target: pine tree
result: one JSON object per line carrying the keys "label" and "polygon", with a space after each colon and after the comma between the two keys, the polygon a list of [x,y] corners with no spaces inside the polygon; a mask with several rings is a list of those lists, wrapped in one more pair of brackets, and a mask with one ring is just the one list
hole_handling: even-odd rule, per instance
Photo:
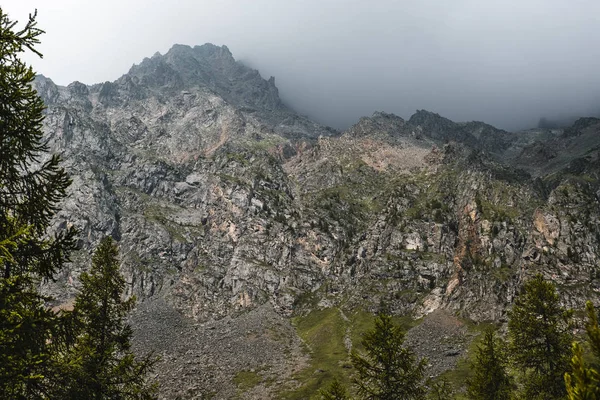
{"label": "pine tree", "polygon": [[374,329],[366,333],[361,341],[366,353],[360,354],[355,352],[351,355],[352,363],[357,373],[355,381],[360,398],[369,400],[424,399],[426,392],[424,381],[424,369],[427,362],[423,359],[417,361],[416,357],[410,349],[403,347],[404,339],[404,333],[399,326],[395,325],[389,315],[381,314],[376,318]]}
{"label": "pine tree", "polygon": [[60,160],[56,155],[43,162],[42,158],[47,149],[43,137],[42,125],[44,104],[32,86],[35,73],[19,59],[19,53],[29,50],[41,56],[34,48],[43,32],[36,26],[35,15],[30,15],[28,21],[22,29],[17,29],[17,21],[11,21],[0,7],[0,398],[27,399],[45,398],[51,395],[53,378],[56,371],[56,354],[64,340],[59,317],[46,308],[47,298],[40,296],[36,288],[40,280],[52,278],[68,259],[69,253],[73,248],[75,231],[70,229],[49,238],[48,229],[51,218],[56,214],[58,202],[64,197],[70,181],[65,172],[59,165]]}
{"label": "pine tree", "polygon": [[429,391],[427,397],[428,400],[449,400],[454,398],[454,391],[452,386],[446,378],[442,378],[435,382],[432,382],[429,386]]}
{"label": "pine tree", "polygon": [[321,400],[348,400],[350,399],[347,392],[345,387],[336,379],[330,385],[326,390],[320,390]]}
{"label": "pine tree", "polygon": [[473,376],[467,380],[467,395],[470,400],[509,400],[511,397],[512,384],[506,368],[507,364],[506,357],[502,350],[502,343],[496,337],[494,331],[490,329],[485,332],[482,342],[477,348],[476,357],[475,361],[471,365]]}
{"label": "pine tree", "polygon": [[600,329],[597,314],[592,303],[589,300],[586,304],[586,308],[588,320],[586,325],[587,339],[595,359],[595,365],[589,365],[584,359],[582,348],[580,344],[575,341],[572,346],[571,373],[565,373],[565,384],[569,400],[595,400],[600,399],[600,372],[597,367],[600,356]]}
{"label": "pine tree", "polygon": [[136,360],[131,349],[132,329],[124,320],[135,304],[135,298],[123,299],[125,281],[119,271],[118,250],[111,237],[106,237],[100,243],[92,259],[92,266],[89,273],[82,273],[80,277],[82,288],[76,298],[72,316],[77,334],[77,338],[66,358],[68,365],[67,373],[71,378],[61,398],[74,400],[79,399],[99,400],[104,399],[155,399],[155,386],[147,384],[147,375],[151,370],[155,360],[149,356],[140,361]]}
{"label": "pine tree", "polygon": [[571,367],[572,373],[565,373],[565,384],[569,400],[593,400],[600,399],[600,375],[596,369],[590,366],[585,362],[581,346],[575,342],[572,347],[573,356],[571,360]]}
{"label": "pine tree", "polygon": [[571,322],[573,313],[561,306],[559,296],[554,285],[550,282],[545,281],[539,274],[524,284],[522,292],[516,299],[512,309],[509,314],[508,332],[511,360],[514,365],[522,374],[523,397],[531,399],[558,399],[566,396],[563,374],[569,370],[569,360],[571,352],[571,343],[573,339]]}

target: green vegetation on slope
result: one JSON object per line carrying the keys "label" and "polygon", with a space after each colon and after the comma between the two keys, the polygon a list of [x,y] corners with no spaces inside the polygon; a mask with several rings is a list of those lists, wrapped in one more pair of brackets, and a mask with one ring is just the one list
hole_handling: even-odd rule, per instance
{"label": "green vegetation on slope", "polygon": [[252,370],[250,371],[246,370],[242,370],[237,373],[234,378],[233,381],[241,393],[245,392],[259,384],[262,380],[262,378],[258,372]]}
{"label": "green vegetation on slope", "polygon": [[281,395],[283,399],[297,399],[318,398],[318,390],[328,385],[336,376],[345,386],[350,383],[348,375],[343,369],[348,359],[348,352],[344,345],[344,338],[348,324],[341,316],[339,309],[335,308],[321,310],[314,310],[304,317],[298,317],[294,321],[300,336],[305,342],[311,357],[310,365],[299,373],[295,379],[303,384],[299,387]]}
{"label": "green vegetation on slope", "polygon": [[[319,399],[319,389],[326,388],[337,378],[340,383],[350,389],[352,368],[347,344],[351,344],[353,349],[364,350],[360,343],[365,332],[373,329],[375,316],[363,310],[358,310],[348,315],[343,314],[343,310],[334,307],[320,310],[313,310],[309,314],[293,319],[298,333],[305,343],[310,356],[310,364],[294,377],[300,386],[284,391],[281,395],[281,399]],[[407,316],[398,316],[393,318],[394,323],[400,326],[404,331],[420,323]]]}

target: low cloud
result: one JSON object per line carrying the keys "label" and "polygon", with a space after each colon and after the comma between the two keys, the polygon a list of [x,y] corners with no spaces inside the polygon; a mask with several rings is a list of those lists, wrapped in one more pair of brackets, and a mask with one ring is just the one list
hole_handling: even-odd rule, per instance
{"label": "low cloud", "polygon": [[[600,3],[596,1],[522,0],[484,2],[477,0],[381,1],[263,0],[180,1],[169,7],[157,0],[107,1],[94,4],[72,0],[54,0],[37,4],[40,26],[47,31],[40,48],[45,54],[44,60],[30,59],[38,71],[64,85],[76,79],[89,84],[117,78],[131,66],[157,51],[166,52],[173,43],[194,45],[209,42],[227,45],[237,59],[259,70],[264,78],[274,75],[283,100],[298,111],[328,125],[341,129],[348,127],[360,117],[378,110],[392,112],[407,118],[417,109],[431,110],[455,120],[481,120],[509,130],[535,126],[542,116],[552,120],[581,115],[594,115],[600,112],[600,54]],[[21,21],[37,5],[31,0],[7,0],[2,8]]]}

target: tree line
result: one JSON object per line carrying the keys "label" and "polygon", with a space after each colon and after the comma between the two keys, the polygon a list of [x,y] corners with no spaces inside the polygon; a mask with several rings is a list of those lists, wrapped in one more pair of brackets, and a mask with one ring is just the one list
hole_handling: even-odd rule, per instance
{"label": "tree line", "polygon": [[[377,315],[374,328],[365,334],[361,342],[365,352],[352,352],[351,359],[354,370],[354,390],[357,399],[372,400],[436,400],[462,398],[473,400],[509,400],[513,399],[542,400],[600,400],[600,331],[597,313],[592,303],[588,301],[586,305],[586,339],[584,343],[576,342],[574,334],[573,312],[562,306],[555,285],[538,274],[524,284],[510,311],[506,337],[502,339],[492,327],[485,331],[470,366],[470,375],[460,396],[446,379],[433,380],[425,377],[426,360],[417,358],[411,350],[404,346],[404,333],[399,326],[394,324],[390,315],[384,314]],[[329,387],[321,390],[321,399],[326,400],[347,400],[351,398],[347,390],[337,379]],[[584,355],[584,349],[590,349],[589,353]]]}

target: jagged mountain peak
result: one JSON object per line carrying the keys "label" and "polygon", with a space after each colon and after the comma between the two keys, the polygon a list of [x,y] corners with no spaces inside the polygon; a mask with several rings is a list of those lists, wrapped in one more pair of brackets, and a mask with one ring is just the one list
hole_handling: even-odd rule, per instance
{"label": "jagged mountain peak", "polygon": [[[188,131],[182,128],[189,125],[191,120],[202,121],[202,125],[213,124],[213,135],[202,134],[201,142],[211,135],[210,145],[201,145],[207,150],[223,144],[230,139],[235,139],[255,131],[282,136],[286,140],[313,140],[321,136],[332,136],[338,134],[335,130],[320,125],[298,114],[282,103],[273,77],[264,80],[258,71],[236,61],[228,47],[208,43],[200,46],[174,45],[165,54],[157,53],[132,66],[128,72],[113,82],[109,81],[88,86],[79,82],[74,82],[65,87],[55,85],[51,80],[41,75],[36,79],[35,86],[47,105],[65,103],[79,110],[93,113],[95,118],[100,118],[111,124],[121,123],[115,119],[130,115],[138,119],[140,113],[145,114],[146,126],[157,126],[156,134],[160,136],[171,123],[181,125],[181,132]],[[230,128],[222,131],[217,128],[224,123]],[[144,135],[150,145],[154,146],[148,135]],[[154,114],[161,116],[157,121],[154,117],[147,119]]]}
{"label": "jagged mountain peak", "polygon": [[454,122],[449,119],[444,117],[437,113],[432,112],[427,110],[422,109],[418,110],[410,117],[408,122],[413,125],[417,125],[433,121],[436,121],[449,124],[454,124]]}
{"label": "jagged mountain peak", "polygon": [[378,136],[379,137],[396,137],[404,134],[405,120],[394,114],[379,111],[375,111],[371,117],[362,117],[359,121],[346,131],[346,135],[352,137]]}
{"label": "jagged mountain peak", "polygon": [[417,112],[410,117],[408,124],[421,131],[426,136],[436,141],[443,142],[456,141],[472,147],[478,147],[478,141],[473,135],[458,124],[445,117],[440,116],[439,114],[424,110],[417,110]]}
{"label": "jagged mountain peak", "polygon": [[[140,64],[133,65],[128,74],[134,74],[141,70],[143,71],[145,67],[151,66],[157,62],[165,62],[174,65],[194,58],[197,62],[207,64],[216,61],[235,64],[236,62],[227,46],[218,46],[211,43],[207,43],[203,45],[192,46],[181,44],[174,44],[164,55],[157,51],[152,57],[145,57]],[[192,69],[197,67],[197,65],[187,65],[179,65],[179,67]]]}
{"label": "jagged mountain peak", "polygon": [[425,110],[417,110],[417,112],[411,116],[406,124],[420,132],[425,136],[439,143],[443,143],[454,141],[465,145],[473,149],[486,151],[491,153],[498,154],[503,152],[509,148],[514,138],[510,133],[483,122],[479,121],[462,122],[457,123],[436,113]]}
{"label": "jagged mountain peak", "polygon": [[[227,47],[208,43],[200,46],[174,45],[166,54],[144,59],[139,65],[134,65],[129,72],[115,82],[126,97],[141,98],[149,96],[168,98],[185,93],[193,93],[199,91],[212,93],[242,113],[251,114],[283,137],[299,139],[334,135],[338,132],[317,124],[304,117],[298,115],[281,101],[274,77],[265,80],[257,70],[247,67],[235,59]],[[110,90],[114,89],[110,84],[106,84]]]}
{"label": "jagged mountain peak", "polygon": [[204,43],[206,44],[192,46],[181,44],[174,44],[165,55],[167,56],[177,54],[190,54],[200,59],[220,59],[236,63],[232,53],[226,45],[218,46],[211,43]]}
{"label": "jagged mountain peak", "polygon": [[203,45],[193,47],[186,45],[176,44],[164,55],[156,55],[150,58],[146,58],[139,64],[132,67],[126,75],[135,79],[143,85],[155,90],[168,91],[175,91],[188,90],[195,87],[204,87],[214,92],[228,102],[237,106],[269,111],[286,109],[279,97],[278,90],[274,83],[274,79],[264,80],[258,71],[245,66],[235,60],[229,49],[225,46],[218,46],[208,43]]}
{"label": "jagged mountain peak", "polygon": [[372,114],[371,119],[386,120],[404,121],[404,119],[400,117],[395,114],[382,111],[376,111]]}
{"label": "jagged mountain peak", "polygon": [[482,121],[455,122],[437,113],[425,110],[418,110],[408,119],[407,124],[414,126],[419,126],[426,127],[435,131],[463,129],[463,130],[479,139],[482,135],[491,134],[509,134],[509,132],[495,127]]}
{"label": "jagged mountain peak", "polygon": [[576,120],[573,125],[564,129],[563,136],[566,137],[580,136],[588,128],[600,125],[600,119],[593,117],[584,117]]}
{"label": "jagged mountain peak", "polygon": [[515,138],[513,134],[480,121],[460,122],[455,122],[437,113],[425,110],[418,110],[407,121],[395,114],[378,111],[374,113],[369,117],[364,117],[344,133],[349,137],[369,137],[383,139],[387,141],[405,140],[409,138],[420,140],[412,144],[434,143],[439,146],[452,141],[473,150],[483,150],[502,158],[502,154],[510,147]]}
{"label": "jagged mountain peak", "polygon": [[41,74],[37,74],[35,78],[34,85],[38,93],[43,100],[46,105],[54,103],[59,96],[58,89],[57,85],[49,78]]}

